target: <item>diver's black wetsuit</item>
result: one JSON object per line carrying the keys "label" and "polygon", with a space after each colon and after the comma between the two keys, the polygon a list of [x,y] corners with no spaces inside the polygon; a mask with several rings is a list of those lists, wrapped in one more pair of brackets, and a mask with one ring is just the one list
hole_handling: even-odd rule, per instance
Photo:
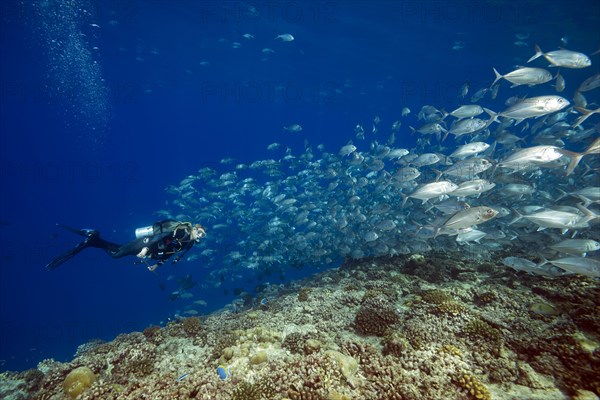
{"label": "diver's black wetsuit", "polygon": [[162,265],[167,260],[175,253],[180,253],[173,262],[177,262],[183,255],[193,247],[194,242],[190,236],[191,224],[173,220],[163,220],[152,225],[153,231],[152,235],[136,239],[123,245],[116,244],[102,239],[98,231],[86,229],[79,230],[62,225],[63,227],[87,238],[74,248],[56,258],[45,267],[51,271],[74,256],[85,248],[90,247],[100,248],[106,251],[111,257],[116,258],[139,254],[146,246],[148,249],[146,257],[156,260],[158,265]]}

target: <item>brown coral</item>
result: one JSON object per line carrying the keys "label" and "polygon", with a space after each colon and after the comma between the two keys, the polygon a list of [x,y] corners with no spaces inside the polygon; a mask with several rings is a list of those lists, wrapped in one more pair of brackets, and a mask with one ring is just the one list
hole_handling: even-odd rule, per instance
{"label": "brown coral", "polygon": [[488,305],[492,303],[497,300],[498,297],[496,293],[492,291],[485,291],[487,292],[477,293],[474,296],[474,303],[479,306],[483,306]]}
{"label": "brown coral", "polygon": [[149,341],[155,344],[156,344],[160,343],[163,339],[164,337],[160,327],[158,326],[151,326],[144,329],[143,334],[146,338]]}
{"label": "brown coral", "polygon": [[298,300],[303,302],[308,301],[309,297],[310,292],[311,294],[312,288],[301,288],[298,293],[298,297],[297,295]]}
{"label": "brown coral", "polygon": [[388,329],[400,320],[396,311],[389,306],[381,305],[377,307],[371,305],[361,307],[355,317],[354,324],[356,330],[359,334],[366,335],[383,336],[387,329]]}
{"label": "brown coral", "polygon": [[409,346],[408,340],[401,333],[397,332],[388,332],[383,339],[383,344],[384,346],[382,351],[383,355],[391,355],[399,357],[406,351]]}
{"label": "brown coral", "polygon": [[452,316],[458,316],[464,314],[468,311],[466,307],[460,303],[456,301],[445,301],[438,304],[435,308],[435,312],[438,314],[444,314]]}
{"label": "brown coral", "polygon": [[453,301],[453,299],[450,295],[443,291],[436,289],[424,291],[420,293],[422,300],[428,303],[439,305],[445,302]]}
{"label": "brown coral", "polygon": [[198,335],[202,330],[201,322],[200,318],[196,317],[190,317],[182,320],[182,324],[184,332],[190,337],[194,337]]}
{"label": "brown coral", "polygon": [[463,333],[468,337],[472,339],[483,339],[483,340],[493,344],[497,344],[501,341],[503,336],[500,330],[496,329],[488,323],[478,318],[474,318],[465,325],[463,329]]}

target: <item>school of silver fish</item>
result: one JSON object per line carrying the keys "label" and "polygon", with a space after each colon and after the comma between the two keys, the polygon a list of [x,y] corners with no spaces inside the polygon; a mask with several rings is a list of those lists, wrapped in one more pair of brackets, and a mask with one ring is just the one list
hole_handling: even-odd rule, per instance
{"label": "school of silver fish", "polygon": [[[380,117],[374,117],[371,141],[362,125],[356,125],[353,139],[332,152],[321,145],[314,147],[305,142],[305,149],[298,154],[276,142],[268,146],[272,158],[237,165],[230,159],[221,160],[227,172],[217,172],[217,168],[204,168],[166,189],[175,198],[166,209],[157,212],[161,217],[197,221],[206,227],[207,234],[197,254],[190,256],[212,269],[214,276],[233,275],[239,268],[260,270],[277,266],[330,265],[343,259],[427,252],[431,250],[465,250],[475,254],[504,249],[526,250],[531,257],[506,257],[502,263],[513,269],[550,277],[572,274],[600,278],[600,262],[593,258],[600,249],[600,206],[600,124],[591,117],[600,112],[600,108],[591,109],[585,96],[597,96],[600,78],[597,73],[581,83],[570,100],[557,94],[563,91],[571,69],[588,68],[592,63],[586,54],[567,50],[558,50],[545,53],[536,45],[534,55],[528,62],[543,58],[561,71],[554,76],[543,67],[520,67],[503,75],[494,68],[495,79],[490,87],[479,90],[471,99],[473,103],[490,99],[486,104],[463,104],[451,112],[429,105],[423,106],[418,115],[421,126],[409,129],[417,136],[417,146],[409,150],[395,145],[403,123],[399,120],[392,124],[388,136],[381,138]],[[510,97],[504,104],[498,104],[496,96],[503,79],[513,87],[524,85],[548,89],[546,94],[525,98]],[[295,124],[283,129],[299,134],[302,126]],[[401,111],[402,118],[409,118],[410,110],[405,106]],[[469,90],[462,88],[461,99]],[[280,40],[293,40],[280,34]]]}

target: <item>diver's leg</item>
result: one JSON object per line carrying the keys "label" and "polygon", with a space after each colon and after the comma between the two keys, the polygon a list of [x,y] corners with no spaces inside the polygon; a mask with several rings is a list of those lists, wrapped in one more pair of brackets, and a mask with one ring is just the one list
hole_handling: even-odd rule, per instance
{"label": "diver's leg", "polygon": [[49,270],[53,270],[76,255],[85,248],[90,247],[100,248],[105,250],[110,254],[119,249],[120,245],[101,239],[98,231],[90,229],[76,229],[63,225],[57,224],[79,235],[87,237],[72,249],[64,253],[53,260],[45,266]]}
{"label": "diver's leg", "polygon": [[141,237],[140,239],[136,239],[128,243],[121,246],[117,246],[116,248],[111,249],[107,249],[108,254],[115,258],[119,258],[132,255],[138,255],[144,248],[148,246]]}

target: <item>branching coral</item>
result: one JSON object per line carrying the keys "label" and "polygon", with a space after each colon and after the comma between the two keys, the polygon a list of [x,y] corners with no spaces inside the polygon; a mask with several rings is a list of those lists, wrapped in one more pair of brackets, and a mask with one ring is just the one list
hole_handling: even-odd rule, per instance
{"label": "branching coral", "polygon": [[146,338],[149,341],[155,344],[157,344],[161,342],[164,338],[163,332],[159,326],[151,326],[144,329],[143,334]]}
{"label": "branching coral", "polygon": [[201,321],[198,317],[190,317],[182,320],[182,324],[184,332],[188,335],[188,336],[193,337],[197,336],[201,331],[202,330]]}
{"label": "branching coral", "polygon": [[482,339],[487,342],[496,345],[502,340],[502,335],[501,331],[493,327],[488,323],[478,318],[474,318],[465,325],[463,329],[463,333],[468,337],[474,339]]}
{"label": "branching coral", "polygon": [[424,291],[420,293],[422,300],[428,303],[439,305],[445,302],[453,301],[453,299],[450,295],[443,291],[436,289]]}
{"label": "branching coral", "polygon": [[312,288],[301,288],[298,293],[297,300],[303,302],[308,301],[309,297],[310,292],[311,294]]}
{"label": "branching coral", "polygon": [[383,341],[384,346],[382,351],[383,355],[392,355],[398,357],[410,346],[408,341],[404,335],[400,333],[395,331],[391,332],[387,331],[389,332],[384,336]]}
{"label": "branching coral", "polygon": [[486,386],[476,378],[469,374],[465,373],[461,373],[456,375],[453,379],[454,383],[461,388],[466,391],[470,398],[476,400],[491,400],[492,398],[490,393]]}
{"label": "branching coral", "polygon": [[356,330],[359,334],[366,335],[383,336],[387,329],[391,327],[399,321],[399,316],[394,307],[393,304],[378,297],[374,297],[364,300],[362,305],[355,317],[354,324]]}
{"label": "branching coral", "polygon": [[479,306],[483,306],[488,305],[492,303],[497,300],[498,296],[497,295],[494,291],[485,291],[487,292],[476,293],[474,296],[474,303]]}
{"label": "branching coral", "polygon": [[298,332],[292,332],[286,336],[282,344],[282,347],[288,350],[292,353],[297,354],[303,354],[306,340],[307,340],[307,336],[302,334]]}

